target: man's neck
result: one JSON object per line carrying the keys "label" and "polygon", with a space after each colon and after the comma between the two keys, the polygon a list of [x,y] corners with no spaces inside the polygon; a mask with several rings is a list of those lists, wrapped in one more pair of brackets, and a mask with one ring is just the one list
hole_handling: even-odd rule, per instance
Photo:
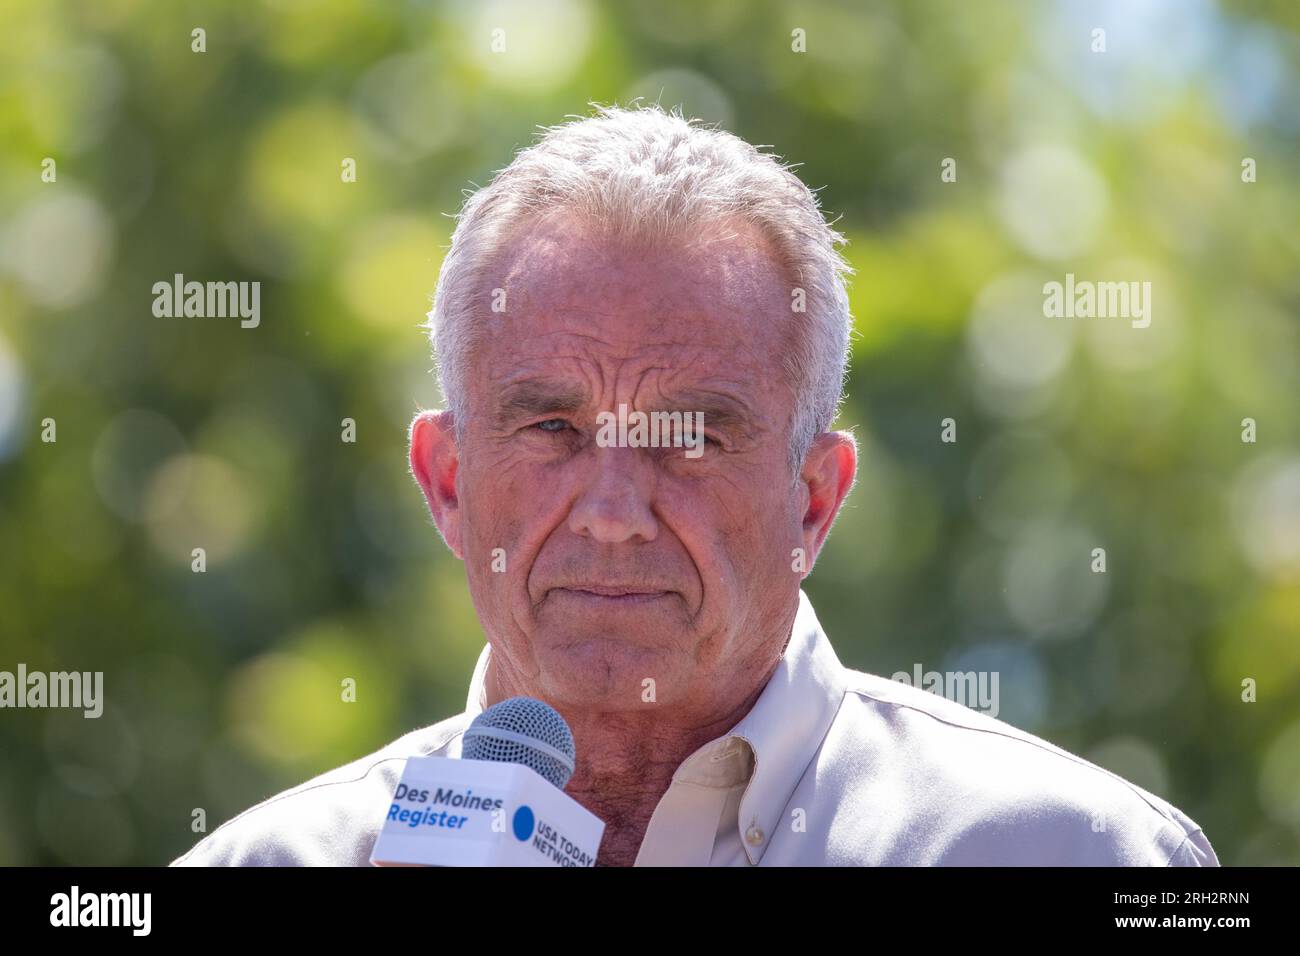
{"label": "man's neck", "polygon": [[[750,712],[782,660],[793,630],[799,604],[796,599],[786,612],[767,615],[764,636],[747,646],[746,653],[733,656],[725,670],[713,669],[689,699],[642,710],[622,710],[599,706],[575,707],[552,701],[573,732],[577,756],[575,770],[564,791],[606,824],[596,865],[634,865],[652,816],[681,764],[703,746],[727,734]],[[519,695],[546,699],[494,652],[489,655],[484,684],[487,706]]]}
{"label": "man's neck", "polygon": [[[718,707],[710,714],[664,716],[664,711],[644,712],[590,711],[558,708],[573,732],[577,756],[575,771],[564,791],[606,824],[596,865],[633,866],[656,806],[671,785],[673,774],[694,751],[732,730],[752,708],[780,662],[779,654],[744,675],[720,679],[716,686],[735,690],[733,695],[714,698]],[[484,679],[488,704],[521,694],[536,695],[515,686],[494,669],[491,655]]]}
{"label": "man's neck", "polygon": [[565,792],[606,823],[596,865],[633,866],[656,807],[672,783],[673,775],[683,762],[705,744],[725,735],[751,710],[775,668],[775,662],[740,701],[729,707],[723,716],[700,721],[669,721],[658,715],[607,713],[564,713],[574,733],[579,761]]}

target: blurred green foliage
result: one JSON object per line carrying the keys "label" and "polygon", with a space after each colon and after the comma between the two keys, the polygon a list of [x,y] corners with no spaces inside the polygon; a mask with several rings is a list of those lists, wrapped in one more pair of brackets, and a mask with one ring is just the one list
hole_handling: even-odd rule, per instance
{"label": "blurred green foliage", "polygon": [[[164,863],[192,844],[191,809],[205,808],[208,830],[258,800],[458,711],[482,639],[458,564],[440,544],[405,465],[406,426],[415,410],[438,402],[421,324],[463,189],[486,182],[536,131],[596,102],[660,99],[794,160],[848,237],[858,334],[844,422],[861,440],[862,477],[807,587],[845,664],[871,672],[988,668],[1001,672],[1001,717],[1119,772],[1188,812],[1228,863],[1300,863],[1300,110],[1300,7],[1288,2],[1085,2],[519,3],[68,1],[0,4],[0,669],[104,670],[108,705],[99,721],[66,711],[0,711],[0,863]],[[1043,317],[1042,285],[1069,274],[1090,280],[1152,281],[1152,323]],[[262,321],[154,318],[151,287],[179,272],[188,279],[262,281]],[[357,679],[357,703],[340,703],[340,676]],[[190,571],[196,542],[207,547],[207,573]],[[1088,570],[1094,547],[1106,548],[1106,574]],[[959,441],[940,443],[940,420],[952,417]],[[356,420],[356,444],[340,442],[342,419]],[[40,441],[44,418],[56,420],[57,443]],[[341,182],[343,158],[356,160],[357,182]],[[1242,442],[1242,419],[1257,421],[1258,441]],[[941,181],[943,159],[956,159],[956,182]],[[1257,681],[1258,702],[1242,702],[1245,679]],[[792,30],[805,30],[806,53],[792,52]]]}

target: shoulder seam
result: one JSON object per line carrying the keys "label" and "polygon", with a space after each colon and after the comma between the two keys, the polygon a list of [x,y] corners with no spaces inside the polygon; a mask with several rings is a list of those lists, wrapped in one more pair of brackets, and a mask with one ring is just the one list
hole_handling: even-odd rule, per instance
{"label": "shoulder seam", "polygon": [[1174,860],[1195,834],[1203,832],[1203,828],[1198,827],[1191,831],[1184,831],[1185,837],[1171,853],[1168,860],[1165,864],[1166,868],[1172,867]]}
{"label": "shoulder seam", "polygon": [[847,690],[875,703],[908,709],[951,727],[974,732],[989,734],[1030,746],[1058,757],[1062,757],[1078,765],[1104,774],[1122,785],[1140,799],[1164,820],[1178,829],[1189,837],[1196,831],[1189,832],[1185,827],[1139,792],[1131,782],[1101,767],[1045,741],[1041,743],[991,728],[976,727],[954,722],[908,703],[881,699],[866,690],[852,686]]}

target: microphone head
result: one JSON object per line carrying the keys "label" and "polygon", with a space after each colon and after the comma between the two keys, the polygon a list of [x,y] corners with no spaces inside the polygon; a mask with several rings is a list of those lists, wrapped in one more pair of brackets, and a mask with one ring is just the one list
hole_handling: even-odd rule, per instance
{"label": "microphone head", "polygon": [[574,771],[576,751],[571,730],[560,714],[548,704],[530,697],[520,696],[497,703],[477,716],[463,734],[462,759],[519,763],[533,770],[557,788],[563,790]]}

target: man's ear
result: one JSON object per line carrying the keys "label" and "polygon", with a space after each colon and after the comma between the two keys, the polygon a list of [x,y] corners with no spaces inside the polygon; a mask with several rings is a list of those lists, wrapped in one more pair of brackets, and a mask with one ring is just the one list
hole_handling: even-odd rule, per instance
{"label": "man's ear", "polygon": [[844,432],[827,432],[816,437],[806,457],[800,477],[806,488],[806,502],[802,529],[805,552],[808,556],[807,567],[810,571],[839,510],[853,483],[856,471],[857,457],[856,444],[851,434]]}
{"label": "man's ear", "polygon": [[451,411],[424,411],[415,416],[410,429],[410,464],[411,470],[425,497],[434,522],[446,544],[456,557],[464,560],[461,531],[461,515],[457,491],[458,453],[454,431],[454,420]]}

